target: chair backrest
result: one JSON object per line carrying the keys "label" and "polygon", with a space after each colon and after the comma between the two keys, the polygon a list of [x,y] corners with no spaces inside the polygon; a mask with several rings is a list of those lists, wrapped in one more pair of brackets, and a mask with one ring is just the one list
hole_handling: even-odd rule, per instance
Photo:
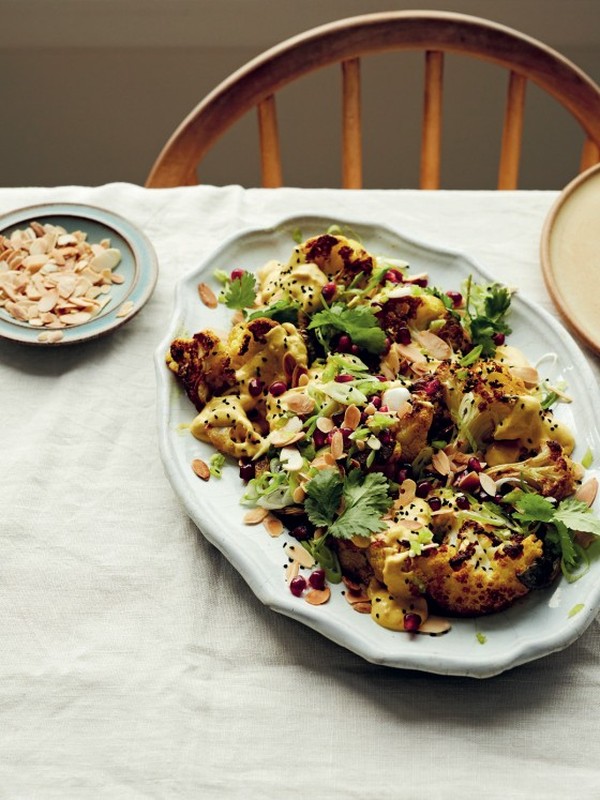
{"label": "chair backrest", "polygon": [[600,88],[588,75],[552,48],[509,27],[478,18],[454,13],[430,11],[402,11],[369,14],[325,24],[287,40],[263,53],[227,78],[200,102],[174,132],[155,162],[147,180],[147,187],[165,187],[196,184],[198,165],[220,136],[253,107],[258,110],[262,187],[283,186],[283,180],[275,100],[275,94],[287,84],[318,69],[339,63],[342,71],[342,187],[359,189],[362,185],[362,150],[360,60],[365,56],[394,50],[420,50],[426,59],[420,171],[420,189],[437,189],[440,185],[444,54],[451,52],[489,61],[508,70],[508,86],[497,181],[497,189],[517,189],[524,114],[525,89],[528,79],[557,100],[578,122],[585,132],[580,171],[600,161]]}

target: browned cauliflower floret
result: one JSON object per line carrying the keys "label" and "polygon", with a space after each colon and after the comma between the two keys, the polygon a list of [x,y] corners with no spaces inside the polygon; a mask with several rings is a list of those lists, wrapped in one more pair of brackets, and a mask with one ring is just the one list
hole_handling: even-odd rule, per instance
{"label": "browned cauliflower floret", "polygon": [[405,294],[398,297],[390,297],[386,299],[381,309],[376,315],[380,325],[392,340],[398,342],[403,342],[407,326],[421,332],[427,330],[433,321],[448,320],[450,316],[448,311],[441,300],[437,296],[426,294],[417,295]]}
{"label": "browned cauliflower floret", "polygon": [[506,538],[498,538],[498,531],[487,530],[472,519],[457,524],[439,546],[411,559],[412,575],[422,584],[424,593],[433,601],[438,609],[451,615],[468,616],[487,614],[502,610],[530,591],[519,578],[543,557],[542,541],[535,536],[507,535],[508,531],[502,531]]}
{"label": "browned cauliflower floret", "polygon": [[427,445],[428,434],[434,418],[435,409],[432,403],[414,394],[410,399],[411,410],[389,428],[395,440],[394,452],[392,458],[406,462],[412,462]]}
{"label": "browned cauliflower floret", "polygon": [[191,432],[197,439],[210,443],[222,453],[238,459],[252,457],[257,454],[264,442],[247,415],[238,397],[234,396],[217,397],[208,402],[191,424]]}
{"label": "browned cauliflower floret", "polygon": [[197,410],[201,410],[211,397],[225,393],[235,386],[236,380],[227,349],[217,334],[209,329],[195,334],[192,338],[178,338],[173,341],[166,359],[167,365],[177,376],[185,391]]}
{"label": "browned cauliflower floret", "polygon": [[542,495],[546,497],[552,497],[559,501],[574,494],[577,480],[581,478],[581,468],[569,458],[559,443],[548,439],[538,454],[519,462],[499,465],[485,470],[494,481],[512,477],[516,481],[523,481]]}
{"label": "browned cauliflower floret", "polygon": [[309,239],[295,248],[290,264],[307,262],[316,264],[329,279],[338,283],[349,284],[362,274],[367,281],[372,272],[374,264],[373,259],[365,249],[356,241],[341,235],[324,234]]}

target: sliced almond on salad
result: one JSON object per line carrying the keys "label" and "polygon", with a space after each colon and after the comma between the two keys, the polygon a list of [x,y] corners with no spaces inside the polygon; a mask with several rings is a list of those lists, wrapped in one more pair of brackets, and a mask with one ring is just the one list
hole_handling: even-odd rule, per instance
{"label": "sliced almond on salad", "polygon": [[192,469],[197,476],[203,480],[207,482],[210,477],[210,469],[208,465],[201,459],[197,458],[192,461]]}
{"label": "sliced almond on salad", "polygon": [[243,522],[248,525],[255,525],[263,521],[268,514],[268,510],[264,508],[260,507],[255,507],[246,513],[243,518]]}
{"label": "sliced almond on salad", "polygon": [[312,605],[320,605],[324,604],[329,601],[331,595],[331,591],[329,587],[325,587],[324,589],[313,589],[303,596],[306,602]]}

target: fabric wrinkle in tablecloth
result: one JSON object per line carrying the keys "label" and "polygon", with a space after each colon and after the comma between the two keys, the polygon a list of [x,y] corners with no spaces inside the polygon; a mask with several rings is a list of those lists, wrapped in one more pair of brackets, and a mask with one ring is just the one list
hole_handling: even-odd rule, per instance
{"label": "fabric wrinkle in tablecloth", "polygon": [[263,607],[231,566],[188,519],[167,480],[158,454],[153,354],[170,321],[176,281],[228,237],[246,228],[272,225],[287,216],[321,214],[336,221],[385,223],[433,245],[466,252],[500,280],[518,283],[521,291],[552,312],[539,267],[540,228],[556,192],[346,192],[339,190],[244,190],[237,186],[147,190],[124,183],[110,186],[0,189],[0,212],[47,201],[81,202],[101,206],[127,217],[144,231],[156,249],[161,270],[153,298],[134,320],[104,339],[52,350],[0,342],[0,799],[177,798],[276,800],[301,796],[320,798],[596,798],[600,796],[598,725],[600,630],[597,620],[569,649],[487,680],[445,677],[373,666],[299,624]]}

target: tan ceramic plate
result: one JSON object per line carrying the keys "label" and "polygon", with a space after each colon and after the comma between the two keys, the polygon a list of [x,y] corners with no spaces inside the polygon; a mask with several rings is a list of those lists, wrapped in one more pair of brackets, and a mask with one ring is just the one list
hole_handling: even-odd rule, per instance
{"label": "tan ceramic plate", "polygon": [[592,349],[600,354],[600,163],[581,174],[564,189],[549,213],[542,232],[541,258],[544,277],[549,293],[568,326]]}

